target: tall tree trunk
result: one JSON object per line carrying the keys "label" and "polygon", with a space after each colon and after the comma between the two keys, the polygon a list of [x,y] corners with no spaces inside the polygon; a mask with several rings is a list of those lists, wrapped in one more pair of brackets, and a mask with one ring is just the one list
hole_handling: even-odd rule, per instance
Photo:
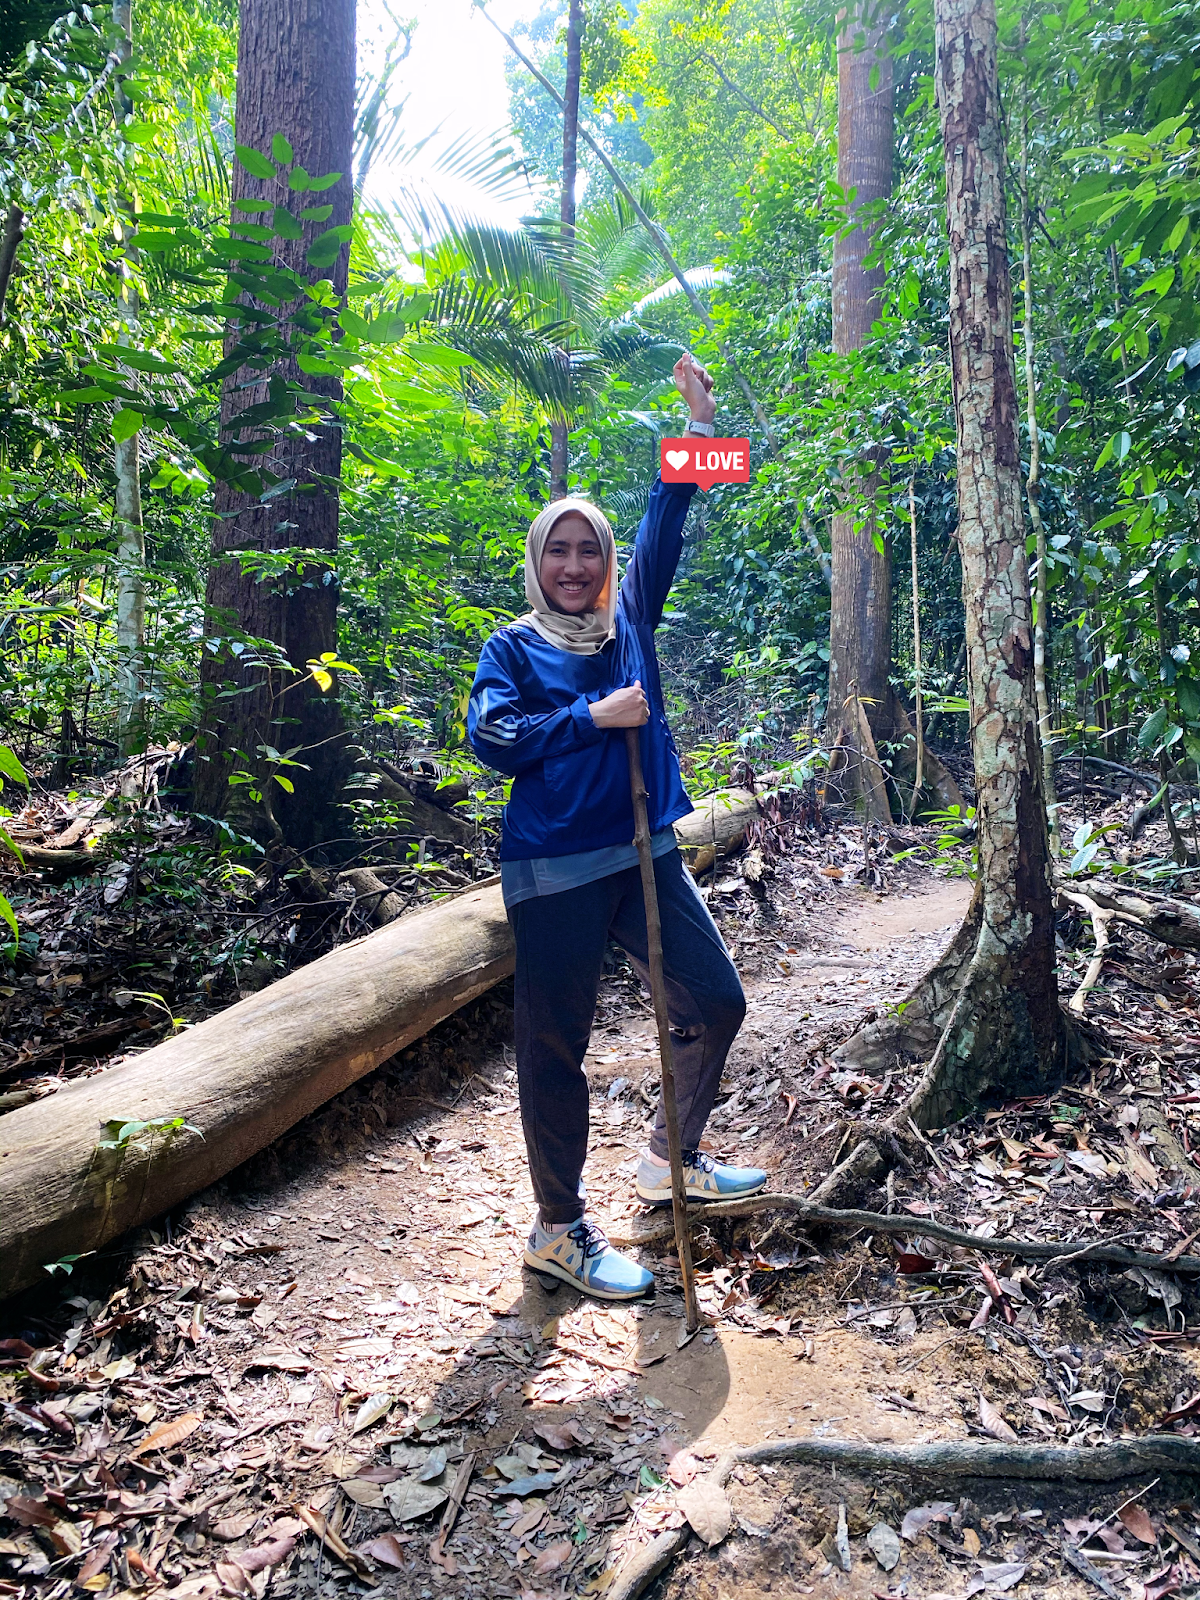
{"label": "tall tree trunk", "polygon": [[1025,545],[1005,202],[1004,144],[998,87],[995,0],[935,0],[936,78],[946,171],[950,270],[949,338],[957,432],[958,535],[962,562],[972,740],[978,798],[979,875],[974,903],[974,948],[956,1002],[916,1098],[916,1119],[927,1126],[943,1124],[993,1092],[1036,1086],[1061,1069],[1066,1036],[1055,981],[1053,905],[1034,685],[1031,599]]}
{"label": "tall tree trunk", "polygon": [[[563,150],[560,207],[561,234],[565,249],[570,248],[575,235],[582,27],[582,0],[570,0],[568,16],[566,70],[563,100]],[[550,500],[566,497],[568,488],[569,450],[569,423],[565,420],[551,423]]]}
{"label": "tall tree trunk", "polygon": [[[854,512],[847,510],[834,516],[832,532],[829,717],[831,732],[844,728],[851,737],[858,726],[857,708],[850,703],[855,684],[875,738],[890,734],[892,727],[889,680],[891,656],[891,557],[889,548],[876,549],[873,523],[856,532]],[[871,0],[857,0],[841,14],[838,50],[838,185],[855,193],[854,210],[892,194],[894,136],[893,70],[886,39],[886,23]],[[880,314],[884,270],[863,267],[873,241],[869,230],[859,227],[834,243],[832,290],[833,348],[840,355],[859,350]],[[870,493],[874,479],[863,486]]]}
{"label": "tall tree trunk", "polygon": [[1036,543],[1037,571],[1034,604],[1034,677],[1044,793],[1048,816],[1052,858],[1057,858],[1060,844],[1054,771],[1053,730],[1046,676],[1046,646],[1048,634],[1047,585],[1048,574],[1047,541],[1040,506],[1040,438],[1037,413],[1032,241],[1028,172],[1028,108],[1023,106],[1019,173],[1023,262],[1024,318],[1023,333],[1027,423],[1029,438],[1029,467],[1026,483],[1026,495]]}
{"label": "tall tree trunk", "polygon": [[[129,755],[141,747],[144,738],[145,554],[144,529],[140,489],[140,434],[136,430],[131,436],[114,439],[115,511],[117,526],[117,575],[116,620],[118,667],[118,719],[121,754]],[[132,199],[123,199],[124,256],[118,267],[118,304],[121,323],[117,344],[129,347],[138,343],[139,294],[130,268],[137,263],[135,210]],[[122,71],[132,56],[132,0],[115,0],[112,11],[114,24],[120,32],[116,86],[117,111],[122,118],[133,110],[133,103],[125,92]]]}
{"label": "tall tree trunk", "polygon": [[25,212],[16,202],[11,202],[7,210],[3,232],[0,236],[0,324],[4,319],[4,307],[9,285],[15,269],[17,254],[24,235]]}
{"label": "tall tree trunk", "polygon": [[[337,547],[342,434],[336,427],[318,427],[280,437],[267,462],[277,478],[296,480],[293,492],[262,502],[223,483],[217,490],[206,601],[210,636],[223,640],[232,630],[270,641],[281,649],[293,669],[290,673],[244,665],[224,647],[205,651],[202,664],[203,716],[196,784],[198,808],[218,817],[231,810],[230,774],[242,769],[256,775],[269,831],[300,847],[326,836],[335,823],[333,808],[349,763],[335,689],[323,695],[306,665],[336,647],[337,586],[328,570],[309,563],[299,583],[255,582],[230,552],[299,547],[335,554]],[[304,254],[318,233],[351,221],[355,67],[355,0],[241,0],[237,76],[236,142],[268,154],[274,134],[282,134],[291,146],[294,163],[314,176],[340,173],[337,183],[314,198],[333,207],[331,216],[304,223],[300,240],[276,240],[276,258],[283,267],[308,275]],[[227,379],[222,404],[222,431],[229,438],[244,411],[268,399],[264,375],[244,369]],[[234,168],[233,197],[287,204],[289,194],[276,180],[253,178],[239,162]],[[307,377],[287,363],[279,375],[333,401],[341,397],[341,384],[335,377]],[[273,761],[263,748],[299,750],[285,775],[295,787],[291,794],[270,781]],[[347,289],[348,246],[325,273],[338,297]]]}

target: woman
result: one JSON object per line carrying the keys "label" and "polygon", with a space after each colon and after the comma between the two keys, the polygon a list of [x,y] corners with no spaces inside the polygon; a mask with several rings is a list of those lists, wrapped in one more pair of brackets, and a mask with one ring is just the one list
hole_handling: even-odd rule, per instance
{"label": "woman", "polygon": [[[682,863],[671,824],[690,811],[665,713],[653,638],[677,565],[693,485],[667,485],[656,481],[619,594],[613,532],[598,508],[573,497],[552,503],[533,520],[526,543],[525,592],[533,612],[493,634],[483,649],[469,707],[469,739],[482,760],[515,778],[504,818],[501,860],[504,899],[516,940],[515,1023],[519,1094],[538,1216],[523,1257],[531,1268],[604,1300],[630,1299],[651,1288],[653,1276],[609,1245],[602,1230],[587,1218],[581,1176],[587,1149],[589,1096],[583,1069],[608,937],[620,944],[646,981],[647,940],[624,730],[639,726],[660,909],[686,1184],[689,1199],[712,1200],[746,1195],[764,1186],[766,1173],[716,1162],[698,1148],[746,1002],[724,943]],[[669,1205],[672,1195],[662,1107],[637,1171],[635,1192],[650,1205]],[[688,354],[674,367],[675,382],[691,411],[690,432],[713,435],[712,379]]]}

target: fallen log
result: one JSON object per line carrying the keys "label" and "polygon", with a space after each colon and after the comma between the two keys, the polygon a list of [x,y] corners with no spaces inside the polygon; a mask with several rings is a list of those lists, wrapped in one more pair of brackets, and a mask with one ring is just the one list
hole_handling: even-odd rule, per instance
{"label": "fallen log", "polygon": [[[69,1084],[50,1097],[0,1116],[0,1297],[37,1281],[47,1263],[97,1249],[119,1234],[168,1210],[223,1176],[406,1045],[513,971],[513,946],[498,882],[492,882],[399,918],[365,938],[340,948],[215,1016],[105,1073]],[[682,847],[703,865],[711,862],[713,828],[723,851],[735,847],[758,808],[754,797],[738,792],[686,818],[676,827]],[[112,1123],[146,1125],[115,1148],[104,1130]]]}
{"label": "fallen log", "polygon": [[1061,885],[1064,890],[1082,890],[1089,899],[1105,910],[1119,913],[1122,919],[1136,923],[1160,942],[1180,948],[1200,949],[1200,909],[1194,903],[1148,890],[1125,887],[1122,883],[1102,878],[1088,878]]}
{"label": "fallen log", "polygon": [[[328,955],[111,1071],[69,1084],[52,1096],[0,1118],[0,1294],[11,1293],[39,1279],[45,1264],[96,1249],[117,1235],[169,1209],[223,1176],[335,1095],[512,971],[514,950],[498,884],[433,905]],[[148,1125],[115,1148],[101,1148],[104,1129],[113,1122]]]}

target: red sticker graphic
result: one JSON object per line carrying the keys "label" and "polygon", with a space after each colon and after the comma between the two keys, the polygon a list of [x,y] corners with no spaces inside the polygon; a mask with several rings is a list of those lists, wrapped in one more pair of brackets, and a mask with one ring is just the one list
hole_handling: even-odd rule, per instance
{"label": "red sticker graphic", "polygon": [[694,435],[683,438],[663,438],[660,444],[660,468],[662,480],[667,483],[695,483],[706,489],[715,483],[749,482],[749,438],[706,438]]}

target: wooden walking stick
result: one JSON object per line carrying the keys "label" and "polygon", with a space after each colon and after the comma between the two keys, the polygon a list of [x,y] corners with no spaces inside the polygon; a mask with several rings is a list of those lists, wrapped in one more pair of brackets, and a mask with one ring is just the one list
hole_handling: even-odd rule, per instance
{"label": "wooden walking stick", "polygon": [[648,960],[651,991],[657,1026],[661,1067],[661,1091],[667,1131],[675,1238],[683,1283],[687,1333],[694,1333],[700,1325],[689,1234],[671,1041],[664,976],[661,925],[648,821],[647,794],[641,761],[639,729],[625,729],[635,823],[635,842],[638,853],[646,916]]}

